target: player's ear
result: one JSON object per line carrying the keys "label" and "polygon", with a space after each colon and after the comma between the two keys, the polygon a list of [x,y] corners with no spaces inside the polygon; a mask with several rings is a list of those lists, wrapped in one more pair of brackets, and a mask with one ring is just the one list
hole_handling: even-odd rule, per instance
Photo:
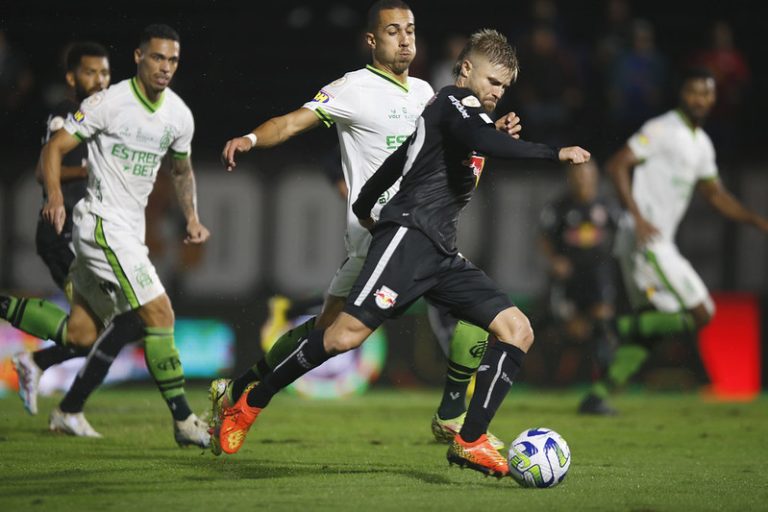
{"label": "player's ear", "polygon": [[376,41],[374,33],[368,32],[365,35],[366,44],[371,50],[375,49],[376,45]]}
{"label": "player's ear", "polygon": [[140,48],[136,48],[134,52],[134,59],[136,64],[139,64],[140,61],[142,56],[142,52]]}
{"label": "player's ear", "polygon": [[65,75],[65,80],[69,87],[74,88],[76,84],[75,77],[75,73],[71,71],[67,71]]}
{"label": "player's ear", "polygon": [[467,59],[465,59],[460,66],[459,75],[464,78],[468,78],[470,76],[472,69],[472,62]]}

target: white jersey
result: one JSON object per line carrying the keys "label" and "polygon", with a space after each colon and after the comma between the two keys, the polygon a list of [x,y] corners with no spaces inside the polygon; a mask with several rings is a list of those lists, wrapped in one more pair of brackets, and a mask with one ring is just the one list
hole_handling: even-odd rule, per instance
{"label": "white jersey", "polygon": [[78,111],[68,117],[63,128],[88,145],[89,160],[88,165],[89,181],[86,197],[78,207],[139,234],[143,241],[145,228],[145,208],[163,158],[169,150],[175,158],[187,158],[191,152],[191,143],[194,131],[194,121],[190,109],[172,90],[166,89],[157,102],[151,103],[139,90],[135,77],[118,83],[84,100]]}
{"label": "white jersey", "polygon": [[662,240],[674,243],[674,238],[679,224],[689,204],[696,183],[700,180],[716,179],[718,175],[714,148],[708,135],[700,128],[691,126],[680,111],[673,110],[646,122],[639,131],[629,139],[628,144],[634,155],[642,162],[635,167],[632,183],[632,195],[643,217],[659,230]]}
{"label": "white jersey", "polygon": [[[396,150],[415,129],[416,122],[434,92],[428,82],[408,76],[407,87],[387,73],[368,65],[366,68],[351,72],[322,88],[312,100],[303,106],[313,111],[327,127],[336,124],[339,136],[343,170],[348,189],[346,246],[349,256],[365,256],[371,239],[369,232],[360,225],[351,208],[365,182],[373,175],[388,156]],[[399,181],[380,198],[372,213],[376,219],[382,207],[399,190]]]}

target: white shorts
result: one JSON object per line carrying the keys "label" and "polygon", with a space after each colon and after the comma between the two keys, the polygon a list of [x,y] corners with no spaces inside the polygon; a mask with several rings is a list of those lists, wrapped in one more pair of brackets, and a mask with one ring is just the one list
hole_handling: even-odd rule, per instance
{"label": "white shorts", "polygon": [[669,241],[658,241],[648,244],[645,249],[628,249],[634,242],[634,235],[620,231],[617,236],[617,248],[623,246],[617,254],[632,308],[638,309],[650,304],[658,310],[665,312],[675,312],[692,309],[703,303],[710,314],[714,314],[714,303],[705,285],[688,260],[680,254],[676,246]]}
{"label": "white shorts", "polygon": [[328,289],[328,295],[336,297],[347,298],[362,269],[365,260],[365,256],[349,256],[337,271]]}
{"label": "white shorts", "polygon": [[148,249],[143,240],[138,234],[88,212],[85,208],[76,207],[73,213],[74,226],[72,238],[76,257],[69,272],[76,292],[85,299],[93,311],[106,325],[116,315],[138,308],[164,294],[165,290],[148,256]]}

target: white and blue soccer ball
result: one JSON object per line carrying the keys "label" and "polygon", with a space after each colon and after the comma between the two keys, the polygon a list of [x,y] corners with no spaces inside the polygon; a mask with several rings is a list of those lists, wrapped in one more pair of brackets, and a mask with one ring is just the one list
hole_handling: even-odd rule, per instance
{"label": "white and blue soccer ball", "polygon": [[546,488],[555,486],[564,480],[571,463],[571,453],[566,441],[555,431],[545,428],[534,428],[523,431],[511,444],[508,456],[510,474],[521,486],[526,487]]}

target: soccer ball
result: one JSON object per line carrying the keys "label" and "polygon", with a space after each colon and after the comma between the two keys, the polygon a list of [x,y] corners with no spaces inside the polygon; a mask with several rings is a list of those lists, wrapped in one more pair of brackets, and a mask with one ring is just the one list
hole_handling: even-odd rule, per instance
{"label": "soccer ball", "polygon": [[534,428],[522,432],[511,444],[508,456],[510,474],[522,487],[531,487],[546,488],[555,486],[563,481],[569,469],[571,461],[570,449],[564,439],[555,431],[545,428]]}

